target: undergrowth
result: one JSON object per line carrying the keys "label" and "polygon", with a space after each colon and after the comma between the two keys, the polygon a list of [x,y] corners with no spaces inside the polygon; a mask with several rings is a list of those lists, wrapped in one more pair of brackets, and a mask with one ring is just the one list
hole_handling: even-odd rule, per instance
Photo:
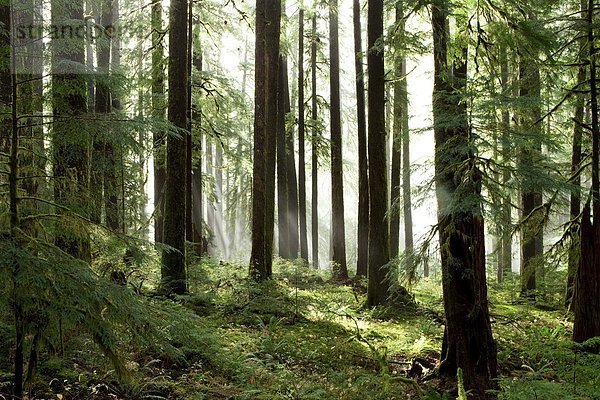
{"label": "undergrowth", "polygon": [[[443,392],[430,377],[439,359],[443,329],[443,313],[439,283],[426,279],[411,289],[417,305],[370,310],[364,308],[365,295],[362,283],[344,286],[332,283],[327,273],[310,269],[299,263],[279,261],[276,265],[274,279],[259,285],[247,280],[247,265],[204,259],[190,267],[190,294],[167,300],[153,296],[151,287],[134,296],[139,314],[132,325],[123,322],[114,326],[119,356],[129,375],[127,380],[118,379],[110,362],[97,348],[93,341],[73,327],[64,334],[64,354],[43,350],[40,355],[38,374],[28,386],[30,398],[97,399],[376,399],[456,399],[458,392]],[[600,356],[586,352],[570,341],[570,316],[563,311],[541,310],[532,305],[515,303],[507,289],[490,289],[490,300],[494,334],[498,344],[500,399],[600,399]],[[0,360],[0,394],[7,396],[11,376],[10,367],[12,336],[11,325],[3,322],[0,326],[1,352],[7,356]],[[6,309],[3,313],[1,321],[9,321]]]}

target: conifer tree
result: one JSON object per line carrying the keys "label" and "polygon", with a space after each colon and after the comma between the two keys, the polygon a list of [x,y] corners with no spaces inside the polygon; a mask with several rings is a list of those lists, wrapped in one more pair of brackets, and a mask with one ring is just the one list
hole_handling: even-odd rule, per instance
{"label": "conifer tree", "polygon": [[342,281],[348,278],[346,258],[343,185],[341,109],[340,90],[339,48],[338,5],[337,0],[329,0],[329,49],[330,93],[331,97],[330,102],[331,159],[332,208],[332,222],[331,231],[333,274],[335,280]]}
{"label": "conifer tree", "polygon": [[163,236],[165,244],[171,247],[163,252],[161,274],[161,292],[167,294],[181,294],[187,292],[185,235],[186,215],[185,193],[186,169],[186,135],[190,134],[188,130],[188,98],[187,94],[188,86],[188,44],[188,6],[186,0],[172,0],[170,8],[169,27],[168,116],[169,122],[173,123],[174,131],[167,136],[166,171]]}
{"label": "conifer tree", "polygon": [[390,294],[391,283],[388,276],[390,255],[389,250],[389,236],[387,214],[388,193],[386,152],[381,150],[386,149],[385,112],[385,87],[383,41],[383,0],[369,0],[368,7],[368,51],[367,56],[368,64],[367,68],[368,74],[368,155],[369,165],[368,169],[369,181],[369,219],[368,280],[367,303],[369,307],[385,304]]}
{"label": "conifer tree", "polygon": [[[431,12],[434,50],[434,81],[433,104],[435,148],[435,177],[438,208],[438,228],[441,251],[443,298],[446,321],[442,351],[442,361],[438,372],[453,379],[460,368],[464,374],[464,388],[471,391],[470,397],[474,399],[488,399],[487,391],[497,386],[495,380],[497,373],[496,346],[492,336],[487,297],[483,216],[481,210],[481,175],[475,162],[469,130],[466,103],[461,100],[467,80],[467,50],[465,41],[461,39],[460,56],[453,61],[449,58],[448,1],[442,0],[432,4]],[[467,35],[467,19],[458,15],[457,20],[458,35]],[[456,175],[466,179],[457,180]]]}
{"label": "conifer tree", "polygon": [[357,108],[357,125],[358,147],[359,178],[358,189],[359,193],[358,204],[358,225],[357,234],[358,238],[357,257],[357,276],[367,276],[368,262],[369,206],[368,160],[367,153],[366,115],[365,104],[365,91],[362,43],[361,22],[361,8],[359,0],[353,0],[353,24],[355,63],[355,73]]}
{"label": "conifer tree", "polygon": [[306,208],[306,199],[305,146],[305,112],[304,79],[304,9],[300,7],[299,14],[298,68],[298,168],[298,202],[299,224],[299,232],[300,258],[306,262],[308,261],[308,246],[307,231]]}

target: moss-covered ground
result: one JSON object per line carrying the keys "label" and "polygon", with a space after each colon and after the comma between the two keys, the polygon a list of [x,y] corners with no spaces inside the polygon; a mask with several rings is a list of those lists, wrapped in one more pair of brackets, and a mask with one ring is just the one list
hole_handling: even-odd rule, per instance
{"label": "moss-covered ground", "polygon": [[[457,394],[445,392],[432,373],[439,358],[443,331],[440,284],[428,280],[422,281],[411,290],[417,305],[404,306],[400,303],[388,309],[367,310],[363,306],[365,295],[362,283],[342,286],[331,283],[327,274],[310,270],[297,264],[281,262],[276,265],[275,280],[256,286],[248,282],[246,266],[205,260],[191,268],[190,295],[166,300],[148,295],[137,295],[150,322],[146,330],[122,324],[119,328],[120,357],[128,372],[119,381],[112,366],[92,340],[75,328],[62,333],[63,355],[47,350],[41,351],[38,372],[29,384],[29,398],[50,399],[309,399],[383,400],[402,399],[455,399]],[[514,302],[510,291],[490,288],[490,299],[494,335],[498,344],[500,399],[600,399],[600,356],[581,351],[569,340],[571,325],[569,313],[561,310],[554,311]],[[11,375],[9,358],[0,362],[0,397],[7,396]],[[5,321],[0,329],[8,348],[11,342],[11,325]]]}

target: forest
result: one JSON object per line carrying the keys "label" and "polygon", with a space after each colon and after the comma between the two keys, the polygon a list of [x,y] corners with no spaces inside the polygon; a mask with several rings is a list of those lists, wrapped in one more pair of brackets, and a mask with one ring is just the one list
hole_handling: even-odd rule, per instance
{"label": "forest", "polygon": [[596,62],[600,53],[600,4],[593,0],[361,0],[159,0],[0,0],[0,400],[45,399],[154,399],[459,400],[600,399],[600,82]]}

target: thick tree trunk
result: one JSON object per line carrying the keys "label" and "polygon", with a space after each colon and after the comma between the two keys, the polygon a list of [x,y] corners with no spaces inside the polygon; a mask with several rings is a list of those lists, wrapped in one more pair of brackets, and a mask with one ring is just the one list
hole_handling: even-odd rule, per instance
{"label": "thick tree trunk", "polygon": [[[521,295],[534,300],[536,288],[536,270],[540,265],[543,252],[542,194],[535,180],[527,176],[531,174],[524,172],[523,177],[521,200],[523,209],[523,216],[528,221],[523,225],[521,244],[522,261],[521,282]],[[528,109],[523,111],[521,121],[525,142],[520,150],[520,171],[528,171],[539,162],[541,155],[541,134],[538,122],[541,116],[540,101],[540,78],[538,65],[521,55],[519,76],[520,86],[520,96],[529,104]]]}
{"label": "thick tree trunk", "polygon": [[[165,91],[164,56],[162,17],[162,1],[156,0],[152,4],[151,16],[152,36],[152,55],[151,76],[152,80],[151,91],[151,97],[152,117],[159,121],[165,119]],[[163,237],[164,190],[165,174],[166,176],[165,165],[166,137],[162,129],[155,127],[153,130],[153,150],[154,164],[153,168],[154,178],[154,239],[156,243],[162,243]]]}
{"label": "thick tree trunk", "polygon": [[[112,231],[120,231],[118,194],[117,171],[117,163],[115,151],[109,128],[107,136],[104,131],[95,137],[93,148],[93,163],[100,163],[99,168],[92,168],[92,178],[99,174],[99,179],[94,179],[93,185],[98,185],[99,199],[91,199],[91,201],[100,202],[95,208],[97,213],[103,202],[106,216],[106,224]],[[100,37],[97,42],[97,66],[98,70],[95,94],[95,113],[106,116],[112,112],[111,79],[111,57],[112,41],[110,35],[106,34]],[[101,12],[100,25],[105,26],[113,26],[113,1],[105,0],[101,6]]]}
{"label": "thick tree trunk", "polygon": [[171,134],[167,138],[166,173],[164,213],[164,243],[174,249],[163,252],[161,274],[161,292],[168,294],[175,293],[179,294],[187,292],[185,235],[186,221],[186,139],[188,123],[188,98],[187,94],[188,86],[188,34],[188,11],[187,0],[172,0],[170,8],[169,28],[168,113],[168,119],[178,130],[178,137]]}
{"label": "thick tree trunk", "polygon": [[[598,111],[596,64],[595,56],[597,51],[594,43],[595,37],[593,30],[595,5],[594,0],[589,0],[587,8],[587,34],[589,55],[590,99],[592,146],[592,161],[591,170],[592,182],[591,201],[592,205],[588,202],[583,210],[581,227],[579,267],[577,273],[575,290],[573,340],[581,342],[600,335],[600,254],[598,250],[600,246],[600,170],[599,162],[600,158],[600,132]],[[593,213],[593,222],[590,216],[590,208]]]}
{"label": "thick tree trunk", "polygon": [[298,200],[299,222],[299,232],[300,258],[306,262],[308,261],[308,248],[307,231],[306,208],[306,179],[305,166],[306,162],[305,157],[305,117],[304,74],[304,9],[300,8],[299,15],[299,33],[298,56],[298,146],[299,150],[298,155]]}
{"label": "thick tree trunk", "polygon": [[[438,206],[438,227],[441,252],[443,292],[446,326],[442,351],[442,362],[438,372],[454,380],[459,367],[463,371],[465,388],[470,391],[469,399],[487,399],[486,390],[497,386],[494,380],[497,375],[496,347],[492,336],[488,306],[485,267],[484,227],[480,201],[475,204],[473,209],[457,211],[457,205],[481,196],[481,178],[469,149],[469,131],[466,104],[459,99],[465,86],[467,77],[467,48],[462,49],[464,61],[457,61],[450,79],[448,56],[448,34],[446,28],[448,16],[447,4],[443,1],[432,5],[432,21],[434,45],[434,82],[433,105],[435,148],[436,191]],[[456,179],[456,176],[472,178],[467,181]],[[447,122],[450,118],[454,121],[450,127]]]}
{"label": "thick tree trunk", "polygon": [[194,167],[193,162],[194,143],[193,138],[192,113],[192,73],[194,54],[193,25],[193,1],[188,1],[187,32],[188,37],[187,46],[187,62],[186,66],[187,70],[187,124],[186,128],[189,133],[186,137],[186,157],[185,172],[186,176],[185,197],[186,206],[185,215],[186,242],[194,242],[193,206],[193,171]]}
{"label": "thick tree trunk", "polygon": [[[571,162],[571,175],[573,187],[570,194],[570,217],[571,221],[575,221],[579,216],[581,209],[581,176],[579,171],[582,159],[582,139],[583,129],[581,124],[584,123],[584,114],[585,96],[580,93],[576,98],[574,114],[575,121],[573,129],[572,155]],[[580,234],[579,229],[573,225],[570,232],[571,236],[571,242],[569,250],[567,278],[565,297],[565,305],[567,308],[572,306],[573,294],[577,269],[579,262]],[[577,84],[582,86],[586,80],[586,68],[585,64],[586,38],[582,37],[580,41],[580,65],[578,69]],[[586,0],[581,0],[581,13],[582,19],[587,18],[585,11],[587,7]]]}
{"label": "thick tree trunk", "polygon": [[[505,276],[512,271],[512,217],[511,193],[509,189],[502,200],[502,227],[501,231],[502,251],[502,277],[499,281],[500,284]],[[512,146],[509,139],[510,133],[510,114],[508,108],[505,106],[502,111],[501,116],[501,132],[502,151],[505,167],[502,173],[502,183],[507,188],[511,179],[510,166],[511,160]],[[505,45],[500,48],[500,69],[502,94],[507,97],[510,95],[509,78],[509,71],[507,49]]]}
{"label": "thick tree trunk", "polygon": [[[44,44],[32,39],[25,41],[26,49],[22,49],[17,52],[17,68],[25,68],[24,73],[15,74],[19,83],[17,88],[17,111],[29,117],[21,119],[23,126],[19,126],[19,146],[24,150],[19,152],[20,187],[28,196],[35,197],[44,190],[45,179],[39,177],[45,175],[46,167],[46,161],[44,143],[45,138],[42,119],[43,109],[43,52]],[[14,16],[25,26],[36,24],[40,24],[43,20],[40,0],[28,0],[24,15]],[[40,204],[36,201],[30,201],[22,199],[20,203],[20,215],[32,215],[39,214],[39,208]],[[32,237],[36,237],[40,230],[38,224],[32,221],[20,226]],[[1,103],[6,103],[11,91],[10,86],[2,90],[5,97]],[[9,79],[3,77],[0,81],[3,86],[10,84]],[[10,120],[6,119],[4,132],[9,132]],[[10,71],[6,72],[10,79]]]}
{"label": "thick tree trunk", "polygon": [[254,149],[253,169],[252,228],[252,247],[250,265],[250,276],[255,280],[264,280],[270,278],[272,274],[272,258],[274,218],[275,170],[277,110],[277,96],[279,59],[279,43],[281,4],[280,0],[257,0],[256,7],[255,87]]}
{"label": "thick tree trunk", "polygon": [[[2,162],[8,164],[8,176],[5,182],[4,177],[2,183],[8,183],[8,199],[10,235],[9,239],[14,246],[18,246],[17,233],[20,226],[19,216],[18,185],[18,155],[19,137],[18,133],[17,108],[17,96],[16,71],[11,71],[12,66],[16,65],[11,47],[11,8],[9,3],[0,5],[0,23],[4,27],[0,35],[0,50],[5,58],[0,66],[0,105],[6,109],[10,108],[10,118],[4,117],[0,123],[0,146],[3,153]],[[26,332],[21,306],[20,297],[24,297],[19,282],[23,280],[18,261],[2,267],[12,270],[12,297],[10,301],[13,312],[14,320],[15,345],[13,359],[13,380],[11,400],[19,400],[23,398],[24,390],[24,355]],[[4,158],[8,154],[8,161]]]}
{"label": "thick tree trunk", "polygon": [[277,98],[278,88],[278,78],[280,46],[280,28],[282,7],[281,0],[266,0],[265,7],[266,11],[265,46],[266,79],[265,136],[266,141],[265,152],[265,209],[265,267],[268,277],[272,275],[274,221],[275,195],[275,176],[277,135],[276,130],[278,110]]}
{"label": "thick tree trunk", "polygon": [[367,305],[371,307],[386,303],[390,294],[391,283],[388,279],[389,268],[389,243],[387,213],[387,190],[388,186],[386,176],[387,165],[386,152],[382,151],[386,146],[385,117],[385,94],[384,55],[379,42],[383,36],[383,0],[368,0],[368,49],[367,54],[368,68],[368,141],[369,179],[369,250]]}
{"label": "thick tree trunk", "polygon": [[[57,203],[86,218],[89,217],[88,177],[89,165],[88,148],[89,140],[77,119],[87,112],[85,66],[85,44],[84,40],[67,42],[63,40],[57,39],[50,42],[52,53],[52,97],[54,118],[53,127],[53,171],[55,179],[54,194]],[[89,236],[85,231],[64,224],[59,227],[55,237],[56,245],[74,257],[87,261],[91,260]],[[58,27],[76,24],[85,25],[83,18],[84,9],[82,2],[70,3],[68,7],[59,2],[53,2],[51,16],[53,25]]]}
{"label": "thick tree trunk", "polygon": [[356,275],[366,277],[368,266],[368,245],[369,211],[368,162],[367,151],[366,122],[364,75],[361,22],[361,6],[359,0],[353,0],[353,21],[355,64],[356,98],[357,98],[357,121],[358,155],[359,182],[358,189],[358,221],[357,234],[358,238],[357,257],[357,268]]}
{"label": "thick tree trunk", "polygon": [[318,222],[319,224],[318,215],[318,138],[319,134],[317,117],[318,119],[317,86],[316,84],[317,70],[316,62],[317,58],[317,33],[316,12],[312,17],[312,30],[311,53],[311,95],[312,99],[311,103],[311,117],[313,126],[312,131],[311,172],[311,231],[312,259],[313,267],[318,269],[319,265],[318,246],[319,248]]}
{"label": "thick tree trunk", "polygon": [[330,46],[329,50],[330,62],[330,115],[331,137],[331,173],[332,195],[332,225],[331,227],[333,280],[342,281],[348,278],[345,243],[344,202],[342,144],[340,88],[338,14],[338,0],[329,0],[329,36]]}

